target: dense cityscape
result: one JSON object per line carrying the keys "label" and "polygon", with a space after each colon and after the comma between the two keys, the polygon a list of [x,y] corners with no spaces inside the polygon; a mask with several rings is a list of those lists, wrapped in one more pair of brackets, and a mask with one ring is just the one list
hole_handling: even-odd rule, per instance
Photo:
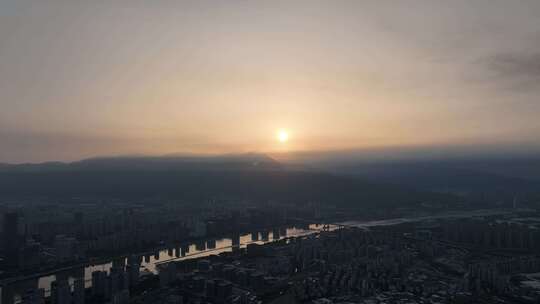
{"label": "dense cityscape", "polygon": [[89,0],[0,0],[0,304],[540,304],[540,0]]}
{"label": "dense cityscape", "polygon": [[186,208],[168,201],[146,209],[150,201],[128,204],[119,200],[107,200],[94,204],[87,199],[76,203],[51,205],[40,200],[30,200],[21,205],[7,204],[3,216],[2,303],[41,303],[62,304],[103,303],[434,303],[536,303],[540,300],[539,217],[533,209],[508,209],[439,211],[429,214],[410,210],[401,218],[356,219],[346,218],[338,208],[321,208],[320,204],[288,205],[273,203],[258,205],[246,201],[238,202],[212,200]]}

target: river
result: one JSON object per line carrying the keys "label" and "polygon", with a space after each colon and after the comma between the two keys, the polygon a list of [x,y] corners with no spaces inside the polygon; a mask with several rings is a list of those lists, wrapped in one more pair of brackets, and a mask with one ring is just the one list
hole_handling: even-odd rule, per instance
{"label": "river", "polygon": [[[301,227],[294,227],[280,228],[237,235],[236,239],[229,237],[215,239],[208,239],[172,248],[159,250],[154,254],[141,257],[141,275],[150,274],[156,274],[156,265],[170,261],[189,259],[228,252],[232,251],[233,247],[245,248],[248,244],[253,243],[262,244],[290,237],[298,237],[308,235],[319,232],[323,229],[323,225],[319,224],[312,224]],[[466,217],[498,215],[511,213],[511,211],[505,210],[475,210],[473,211],[465,211],[447,212],[437,215],[397,218],[380,220],[362,221],[351,221],[341,222],[336,225],[331,225],[331,229],[335,229],[339,225],[344,225],[348,227],[352,227],[367,228],[377,226],[395,225],[404,223],[428,220],[451,218],[462,218]],[[69,284],[73,285],[74,279],[81,276],[84,271],[85,284],[87,288],[92,286],[92,272],[97,271],[105,271],[109,272],[112,266],[112,262],[105,263],[87,266],[80,270],[76,271],[77,275],[67,274]],[[51,283],[56,280],[57,274],[40,277],[36,282],[39,288],[45,289],[47,295],[49,295]],[[20,300],[21,287],[11,292],[15,297],[15,304]],[[28,285],[21,284],[27,288]]]}

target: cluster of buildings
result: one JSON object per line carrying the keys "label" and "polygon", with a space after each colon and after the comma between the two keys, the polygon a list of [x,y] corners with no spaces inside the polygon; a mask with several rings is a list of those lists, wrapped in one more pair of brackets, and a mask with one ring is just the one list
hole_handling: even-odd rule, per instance
{"label": "cluster of buildings", "polygon": [[127,259],[128,263],[126,266],[124,259],[118,259],[114,260],[108,274],[106,271],[96,271],[92,272],[91,301],[95,303],[102,303],[125,304],[129,303],[131,287],[136,286],[139,280],[141,259],[140,257],[132,256]]}
{"label": "cluster of buildings", "polygon": [[24,304],[74,304],[97,303],[126,304],[130,301],[130,291],[137,287],[139,283],[140,273],[141,257],[134,256],[130,256],[125,264],[126,259],[117,259],[113,260],[112,265],[108,271],[102,270],[96,270],[91,273],[91,278],[88,283],[82,271],[79,276],[71,277],[63,275],[57,276],[55,280],[51,283],[51,287],[47,294],[45,288],[31,288],[26,290],[20,297],[20,301],[15,301]]}
{"label": "cluster of buildings", "polygon": [[[401,221],[390,225],[362,226],[325,225],[322,231],[292,238],[283,227],[290,220],[316,216],[317,212],[283,208],[232,208],[226,211],[214,206],[208,210],[181,210],[166,205],[150,210],[134,208],[113,208],[107,213],[75,212],[71,227],[62,231],[55,228],[42,232],[21,223],[19,213],[4,212],[2,246],[4,274],[42,268],[44,264],[65,265],[110,253],[139,252],[135,254],[119,254],[128,258],[113,259],[110,269],[93,271],[90,276],[57,276],[49,292],[39,288],[28,288],[19,296],[18,304],[86,304],[95,303],[128,304],[146,303],[193,304],[216,303],[220,304],[299,303],[327,304],[334,303],[426,303],[538,303],[540,299],[539,219],[529,213],[526,217],[513,215],[478,216],[458,219],[444,217],[414,221]],[[212,237],[221,233],[232,235],[230,250],[216,250],[216,239]],[[141,267],[152,260],[149,252],[155,252],[153,263],[158,271],[141,275]],[[159,262],[159,252],[158,248],[168,248],[169,261]],[[192,255],[185,239],[191,239],[195,252],[209,251],[202,256]],[[267,227],[260,233],[244,234],[254,227]],[[154,249],[142,254],[144,248]]]}
{"label": "cluster of buildings", "polygon": [[433,243],[420,242],[406,237],[404,232],[383,230],[344,229],[337,232],[330,232],[327,236],[311,239],[299,248],[301,258],[296,258],[304,273],[301,280],[294,281],[294,287],[289,291],[298,303],[312,302],[317,303],[352,302],[357,303],[444,303],[437,300],[455,298],[461,291],[461,276],[448,274],[434,268],[432,262],[433,256],[424,255],[422,251]]}
{"label": "cluster of buildings", "polygon": [[442,237],[447,240],[462,243],[467,243],[476,246],[491,248],[505,248],[529,250],[540,251],[540,223],[536,221],[532,222],[527,222],[507,220],[494,218],[475,218],[471,219],[450,220],[445,221],[442,228],[443,232]]}
{"label": "cluster of buildings", "polygon": [[443,274],[433,268],[430,262],[424,259],[419,248],[426,247],[425,242],[418,242],[393,231],[367,231],[355,228],[345,228],[298,238],[284,239],[263,245],[251,244],[244,248],[239,248],[228,253],[197,259],[161,264],[159,268],[159,287],[131,299],[135,303],[274,303],[328,303],[343,301],[371,300],[381,297],[388,300],[401,299],[406,295],[421,301],[407,303],[433,303],[442,298],[468,297],[472,299],[474,295],[463,288],[463,275]]}
{"label": "cluster of buildings", "polygon": [[98,202],[82,200],[73,202],[57,203],[41,202],[37,203],[29,202],[7,208],[0,205],[0,225],[2,229],[0,241],[0,270],[9,276],[17,275],[21,272],[31,272],[83,262],[95,258],[123,255],[154,250],[157,248],[177,246],[182,242],[214,236],[224,236],[263,227],[279,226],[291,221],[295,218],[312,218],[318,213],[318,209],[306,211],[299,207],[283,206],[272,203],[254,207],[252,202],[222,201],[211,200],[202,204],[170,202],[166,200],[136,203],[108,200]]}
{"label": "cluster of buildings", "polygon": [[[292,239],[282,240],[263,245],[253,245],[228,253],[188,262],[163,264],[160,268],[160,288],[153,292],[153,301],[139,303],[158,303],[165,298],[156,296],[160,294],[174,297],[184,303],[314,303],[319,304],[342,303],[431,303],[538,303],[540,299],[540,256],[536,255],[534,248],[512,243],[514,247],[497,246],[490,243],[483,246],[471,245],[469,237],[449,241],[444,228],[454,220],[442,220],[366,228],[343,227],[335,230]],[[497,220],[496,222],[513,231],[513,226]],[[472,219],[476,223],[493,219]],[[457,231],[470,227],[465,225]]]}
{"label": "cluster of buildings", "polygon": [[284,285],[294,266],[286,253],[280,252],[288,248],[280,248],[280,244],[287,243],[286,239],[273,242],[271,246],[252,243],[243,248],[235,247],[233,251],[198,259],[162,264],[158,266],[161,297],[157,296],[154,292],[139,298],[139,303],[159,303],[174,294],[183,303],[196,303],[249,304],[260,303],[261,298],[276,291],[277,286]]}
{"label": "cluster of buildings", "polygon": [[[286,231],[277,228],[298,218],[311,218],[320,213],[317,208],[305,209],[301,206],[288,206],[271,203],[254,206],[253,202],[233,201],[210,201],[199,204],[171,202],[164,200],[136,203],[113,200],[81,200],[53,203],[44,199],[5,206],[0,204],[0,279],[4,292],[2,296],[10,304],[13,300],[26,303],[41,303],[45,297],[54,303],[71,303],[76,299],[75,284],[79,284],[79,276],[69,277],[57,276],[50,288],[36,288],[38,274],[46,276],[58,270],[76,268],[95,263],[102,263],[117,256],[129,256],[135,254],[147,264],[159,259],[159,250],[169,248],[169,258],[180,258],[190,254],[190,243],[195,244],[194,252],[215,249],[217,237],[232,236],[232,246],[240,245],[240,231],[263,231],[252,233],[251,241],[256,242],[277,239],[286,235]],[[118,282],[129,282],[118,277],[120,268],[114,267],[109,271],[96,272],[91,278],[81,279],[83,289],[92,286],[91,298],[95,300],[127,302],[130,288],[118,289]],[[20,280],[30,280],[31,284],[19,284]],[[155,252],[153,261],[147,252]],[[88,291],[85,296],[88,301]]]}
{"label": "cluster of buildings", "polygon": [[51,283],[51,287],[48,293],[42,288],[29,288],[21,295],[19,303],[24,304],[74,304],[97,303],[126,304],[130,302],[130,292],[139,286],[141,257],[131,256],[127,260],[127,265],[125,259],[117,259],[113,260],[112,265],[108,271],[102,270],[96,270],[91,273],[91,278],[88,283],[83,270],[77,276],[73,277],[65,275],[58,275],[55,280]]}

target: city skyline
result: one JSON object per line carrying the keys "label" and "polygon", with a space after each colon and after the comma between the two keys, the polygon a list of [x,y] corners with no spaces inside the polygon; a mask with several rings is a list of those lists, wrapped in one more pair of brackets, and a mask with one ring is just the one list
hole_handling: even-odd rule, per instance
{"label": "city skyline", "polygon": [[118,0],[114,1],[60,0],[0,0],[0,304],[361,304],[540,303],[540,78],[540,0],[473,0]]}

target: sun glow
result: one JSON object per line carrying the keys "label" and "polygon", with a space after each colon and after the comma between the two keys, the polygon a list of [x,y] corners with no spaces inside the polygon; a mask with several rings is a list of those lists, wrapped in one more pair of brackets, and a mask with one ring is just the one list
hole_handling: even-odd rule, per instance
{"label": "sun glow", "polygon": [[283,143],[287,142],[289,138],[289,135],[287,131],[285,130],[279,130],[277,134],[277,140]]}

